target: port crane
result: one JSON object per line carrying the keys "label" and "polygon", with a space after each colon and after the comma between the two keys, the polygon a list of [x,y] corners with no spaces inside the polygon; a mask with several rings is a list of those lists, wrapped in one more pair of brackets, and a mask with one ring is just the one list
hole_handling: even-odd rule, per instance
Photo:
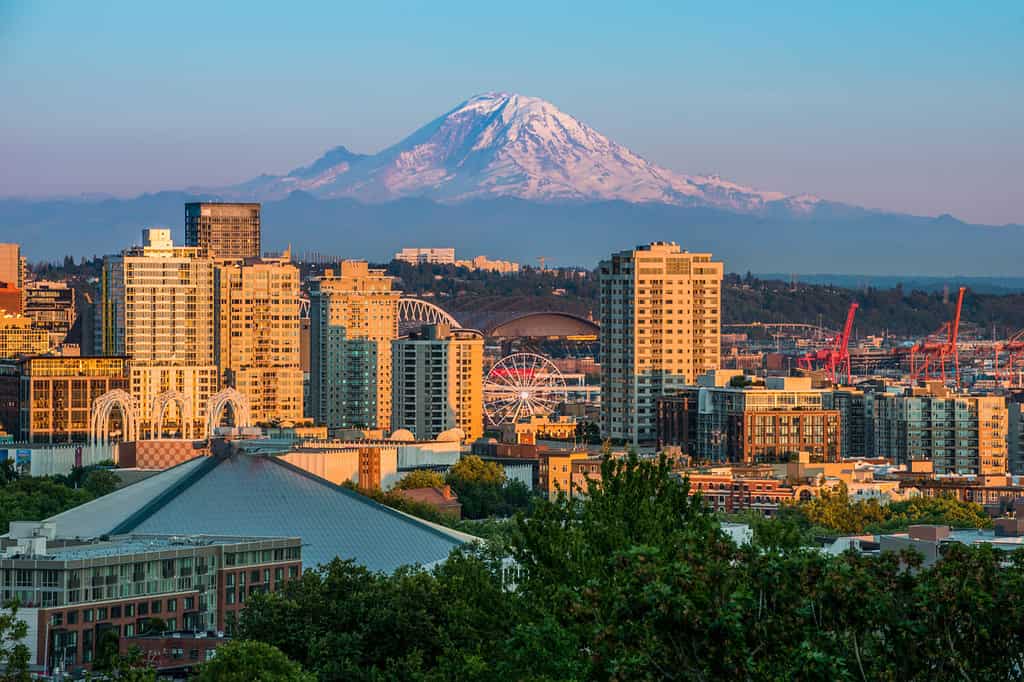
{"label": "port crane", "polygon": [[[915,381],[921,380],[940,379],[944,382],[951,378],[958,388],[960,384],[960,373],[958,349],[958,334],[964,297],[967,288],[960,287],[952,319],[945,324],[938,330],[910,348],[910,378]],[[951,375],[947,375],[947,366]]]}
{"label": "port crane", "polygon": [[798,359],[798,367],[805,370],[810,371],[816,368],[823,368],[833,384],[839,384],[841,379],[849,382],[852,373],[849,349],[848,347],[854,320],[859,304],[853,301],[850,305],[842,332],[831,339],[828,346],[822,349],[808,353]]}

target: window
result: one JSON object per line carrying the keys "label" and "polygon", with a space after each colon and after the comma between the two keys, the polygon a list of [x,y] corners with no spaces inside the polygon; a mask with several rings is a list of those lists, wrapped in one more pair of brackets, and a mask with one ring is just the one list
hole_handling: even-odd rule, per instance
{"label": "window", "polygon": [[184,603],[184,609],[188,611],[188,610],[192,610],[195,608],[195,604],[194,597],[186,597]]}
{"label": "window", "polygon": [[155,615],[156,614],[160,614],[162,609],[162,601],[156,600],[151,603],[151,613]]}
{"label": "window", "polygon": [[78,611],[68,611],[66,615],[66,620],[68,625],[77,624],[78,620]]}
{"label": "window", "polygon": [[149,613],[149,607],[148,603],[142,602],[138,604],[138,616],[147,616]]}
{"label": "window", "polygon": [[124,608],[124,613],[125,617],[134,617],[135,613],[135,604],[127,604]]}
{"label": "window", "polygon": [[167,599],[167,612],[175,612],[177,609],[177,599]]}
{"label": "window", "polygon": [[118,606],[114,606],[110,608],[110,615],[111,619],[118,619],[122,617],[122,607]]}
{"label": "window", "polygon": [[234,604],[236,600],[236,592],[232,589],[226,592],[226,604]]}
{"label": "window", "polygon": [[107,620],[107,612],[108,614],[107,608],[105,607],[97,609],[97,621],[103,621]]}
{"label": "window", "polygon": [[50,624],[52,626],[59,626],[63,625],[63,613],[58,612],[51,615]]}
{"label": "window", "polygon": [[83,611],[83,622],[94,622],[94,609],[87,609]]}
{"label": "window", "polygon": [[289,578],[294,578],[298,577],[299,570],[299,566],[290,566],[289,569]]}
{"label": "window", "polygon": [[135,624],[126,624],[124,627],[124,637],[133,637],[135,633]]}

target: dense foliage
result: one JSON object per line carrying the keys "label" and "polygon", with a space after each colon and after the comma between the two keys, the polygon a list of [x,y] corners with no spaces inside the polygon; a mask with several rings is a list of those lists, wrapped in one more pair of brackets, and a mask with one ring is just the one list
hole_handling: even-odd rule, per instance
{"label": "dense foliage", "polygon": [[463,517],[470,519],[482,519],[496,516],[506,517],[529,506],[532,496],[530,489],[521,482],[507,480],[503,468],[493,462],[485,462],[479,457],[471,455],[461,458],[448,473],[446,481],[457,495],[462,506]]}
{"label": "dense foliage", "polygon": [[67,476],[45,477],[17,477],[11,469],[5,467],[0,474],[0,529],[5,533],[11,521],[27,520],[31,521],[43,519],[84,503],[113,491],[119,480],[114,473],[106,469],[94,467],[76,468]]}
{"label": "dense foliage", "polygon": [[256,641],[233,641],[218,648],[215,657],[202,665],[196,679],[201,682],[311,682],[317,678],[312,675],[305,673],[298,664],[290,660],[279,650],[272,646]]}
{"label": "dense foliage", "polygon": [[882,505],[876,499],[850,501],[845,486],[832,492],[824,491],[817,497],[785,509],[785,513],[792,515],[805,527],[816,528],[829,532],[848,534],[890,532],[903,529],[912,524],[937,524],[948,525],[954,528],[986,528],[991,526],[991,521],[979,504],[959,501],[951,497],[918,497]]}
{"label": "dense foliage", "polygon": [[538,501],[528,519],[520,516],[504,544],[459,549],[445,564],[429,569],[405,568],[392,575],[374,574],[349,562],[335,561],[292,582],[279,592],[254,596],[241,616],[242,636],[272,644],[323,680],[489,680],[496,679],[719,680],[867,680],[1021,679],[1024,664],[1024,553],[1009,554],[989,547],[951,546],[937,566],[923,569],[916,554],[865,556],[850,553],[834,557],[800,546],[800,531],[793,519],[758,521],[752,545],[737,547],[721,533],[714,515],[670,476],[667,462],[606,461],[601,486],[591,487],[589,499]]}
{"label": "dense foliage", "polygon": [[441,487],[445,486],[445,477],[440,473],[429,470],[415,470],[406,474],[394,488],[401,490]]}

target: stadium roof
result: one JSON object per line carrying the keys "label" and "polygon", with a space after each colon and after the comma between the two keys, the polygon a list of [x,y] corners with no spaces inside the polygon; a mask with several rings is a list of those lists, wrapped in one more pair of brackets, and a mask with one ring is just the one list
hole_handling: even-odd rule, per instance
{"label": "stadium roof", "polygon": [[56,523],[58,536],[89,538],[118,534],[197,534],[260,537],[302,537],[304,566],[312,567],[338,557],[351,560],[372,570],[390,572],[405,564],[430,565],[446,559],[451,550],[475,538],[413,517],[375,502],[358,493],[333,484],[274,457],[237,453],[208,457],[200,457],[48,519]]}

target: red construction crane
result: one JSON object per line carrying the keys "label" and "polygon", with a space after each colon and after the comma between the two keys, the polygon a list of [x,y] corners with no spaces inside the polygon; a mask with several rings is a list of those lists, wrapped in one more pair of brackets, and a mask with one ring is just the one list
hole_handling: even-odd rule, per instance
{"label": "red construction crane", "polygon": [[851,374],[851,365],[848,345],[852,330],[855,314],[860,304],[854,302],[850,304],[842,333],[830,340],[828,347],[807,354],[797,359],[799,368],[810,371],[816,368],[823,368],[834,385],[838,384],[840,377],[849,382]]}
{"label": "red construction crane", "polygon": [[943,383],[947,381],[947,363],[951,363],[952,378],[956,386],[960,387],[960,373],[957,340],[963,301],[966,288],[960,286],[953,319],[945,324],[936,332],[913,346],[910,350],[910,371],[912,380],[942,379]]}
{"label": "red construction crane", "polygon": [[[1010,383],[1015,386],[1021,383],[1021,374],[1024,369],[1024,330],[1020,330],[1006,341],[997,343],[994,347],[994,372],[999,380]],[[999,362],[1001,353],[1006,353],[1006,363],[1001,367]]]}

